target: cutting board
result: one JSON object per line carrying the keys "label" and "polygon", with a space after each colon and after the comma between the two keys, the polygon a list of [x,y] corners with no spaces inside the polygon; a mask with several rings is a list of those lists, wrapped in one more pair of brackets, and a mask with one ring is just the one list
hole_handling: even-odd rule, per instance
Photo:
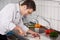
{"label": "cutting board", "polygon": [[42,34],[40,34],[40,38],[40,39],[39,38],[39,37],[35,37],[35,38],[30,35],[29,34],[27,38],[30,39],[28,40],[52,40],[50,38]]}

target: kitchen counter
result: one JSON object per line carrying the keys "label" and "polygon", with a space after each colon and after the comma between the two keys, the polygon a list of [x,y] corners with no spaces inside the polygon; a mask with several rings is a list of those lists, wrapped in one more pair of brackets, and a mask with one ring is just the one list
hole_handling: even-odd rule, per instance
{"label": "kitchen counter", "polygon": [[40,39],[39,38],[39,37],[34,38],[30,35],[27,36],[29,37],[25,37],[29,39],[29,40],[49,40],[51,39],[43,34],[40,34]]}
{"label": "kitchen counter", "polygon": [[[60,40],[60,33],[58,37],[59,38],[51,38],[45,34],[45,32],[46,28],[44,27],[43,27],[42,28],[41,27],[39,31],[40,35],[40,39],[38,37],[34,38],[29,34],[28,37],[25,37],[30,40]],[[38,32],[37,28],[36,30],[33,28],[29,28],[32,30],[36,32]]]}
{"label": "kitchen counter", "polygon": [[45,35],[45,33],[41,33],[43,34],[40,34],[40,39],[39,38],[39,37],[34,38],[29,34],[26,38],[30,40],[56,40],[60,40],[60,36],[59,34],[58,38],[50,38],[50,37]]}
{"label": "kitchen counter", "polygon": [[[34,38],[33,39],[32,35],[29,34],[26,38],[30,40],[56,40],[60,40],[60,35],[59,33],[58,38],[50,38],[50,37],[46,35],[44,30],[47,30],[44,28],[40,28],[39,32],[40,30],[39,34],[40,32],[40,39],[38,37]],[[37,29],[36,31],[38,31]]]}

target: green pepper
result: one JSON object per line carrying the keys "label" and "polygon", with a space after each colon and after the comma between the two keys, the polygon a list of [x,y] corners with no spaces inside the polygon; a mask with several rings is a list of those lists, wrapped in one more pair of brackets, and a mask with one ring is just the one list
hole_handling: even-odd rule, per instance
{"label": "green pepper", "polygon": [[58,37],[58,33],[56,32],[51,32],[50,35],[50,37]]}

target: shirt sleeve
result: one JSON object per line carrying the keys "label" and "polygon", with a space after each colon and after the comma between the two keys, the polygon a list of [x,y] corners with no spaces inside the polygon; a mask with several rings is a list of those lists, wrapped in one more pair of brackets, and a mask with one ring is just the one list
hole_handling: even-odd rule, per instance
{"label": "shirt sleeve", "polygon": [[23,23],[22,19],[21,19],[18,25],[26,32],[30,29],[29,28],[23,24]]}
{"label": "shirt sleeve", "polygon": [[12,18],[14,9],[14,4],[9,4],[5,6],[0,12],[0,26],[1,26],[8,30],[12,30],[17,26],[12,22]]}

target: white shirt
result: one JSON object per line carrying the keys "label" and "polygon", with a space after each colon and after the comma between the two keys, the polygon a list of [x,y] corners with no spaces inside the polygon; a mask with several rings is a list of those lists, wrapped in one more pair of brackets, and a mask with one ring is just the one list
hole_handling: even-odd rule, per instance
{"label": "white shirt", "polygon": [[20,5],[11,3],[7,5],[0,11],[0,34],[4,35],[8,32],[12,30],[16,27],[16,25],[20,26],[26,33],[29,29],[23,24],[22,19],[22,15],[20,13],[19,6]]}

